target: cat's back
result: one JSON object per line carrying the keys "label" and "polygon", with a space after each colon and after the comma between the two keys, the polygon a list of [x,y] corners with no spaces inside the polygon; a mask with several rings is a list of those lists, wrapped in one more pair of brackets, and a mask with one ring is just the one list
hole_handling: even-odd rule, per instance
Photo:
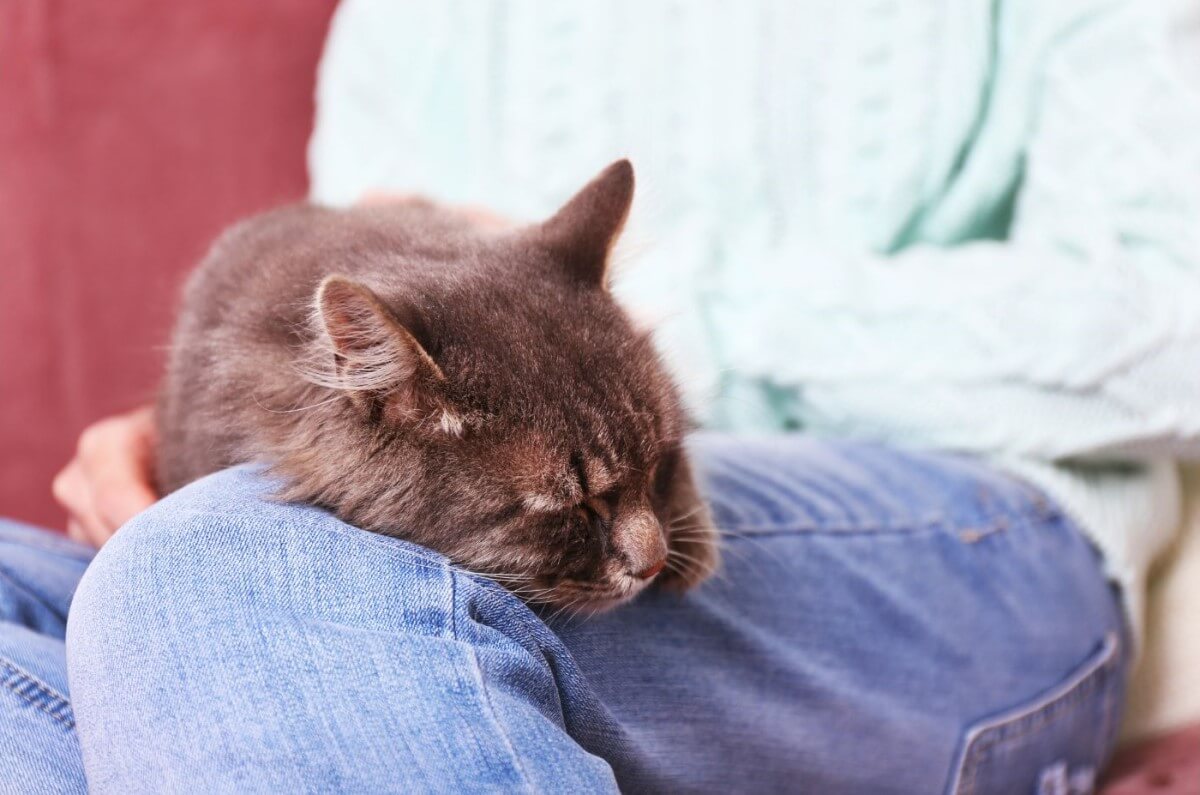
{"label": "cat's back", "polygon": [[[423,260],[451,258],[473,231],[462,216],[422,200],[408,200],[375,207],[337,209],[306,203],[289,205],[248,219],[230,228],[214,244],[185,287],[180,327],[197,322],[203,327],[223,326],[264,342],[289,343],[302,331],[318,284],[332,272],[352,276],[385,272],[393,279],[404,280],[406,256]],[[407,274],[417,281],[420,274]]]}
{"label": "cat's back", "polygon": [[189,279],[184,289],[173,348],[178,349],[190,340],[179,338],[223,326],[233,326],[270,328],[294,315],[301,298],[320,278],[321,263],[330,261],[325,254],[337,235],[341,212],[307,203],[286,206],[242,221],[224,232],[215,242]]}

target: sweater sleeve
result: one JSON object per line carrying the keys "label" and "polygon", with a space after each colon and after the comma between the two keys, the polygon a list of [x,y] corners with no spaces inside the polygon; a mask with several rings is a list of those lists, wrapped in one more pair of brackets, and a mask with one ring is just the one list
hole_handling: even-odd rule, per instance
{"label": "sweater sleeve", "polygon": [[[1200,114],[1194,94],[1171,70],[1166,28],[1150,4],[1128,3],[1085,14],[1042,53],[1023,88],[1031,109],[1022,125],[1001,109],[984,118],[980,141],[1003,139],[988,124],[1018,127],[1022,136],[1010,159],[1012,174],[993,174],[993,181],[1019,184],[1007,240],[911,246],[892,256],[860,255],[791,239],[767,252],[761,266],[771,271],[772,291],[754,290],[752,274],[732,274],[713,302],[712,325],[737,332],[721,337],[723,363],[744,383],[764,384],[793,397],[769,410],[811,428],[968,451],[1056,460],[1067,458],[1130,459],[1200,456]],[[1005,157],[973,152],[996,167]]]}

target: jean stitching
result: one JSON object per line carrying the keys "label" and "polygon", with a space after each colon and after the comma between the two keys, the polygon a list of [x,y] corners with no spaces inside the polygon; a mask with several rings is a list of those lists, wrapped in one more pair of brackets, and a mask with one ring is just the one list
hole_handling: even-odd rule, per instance
{"label": "jean stitching", "polygon": [[1114,645],[1106,658],[1085,674],[1086,675],[1065,693],[1039,708],[1027,717],[998,728],[993,739],[980,742],[979,749],[981,753],[1021,739],[1047,723],[1067,706],[1072,705],[1095,692],[1109,683],[1111,672],[1118,659],[1119,645]]}
{"label": "jean stitching", "polygon": [[1110,684],[1112,671],[1119,662],[1120,643],[1114,634],[1105,638],[1106,645],[1112,644],[1106,656],[1089,669],[1073,684],[1057,697],[1031,710],[1028,715],[1012,719],[987,730],[969,745],[960,766],[962,777],[954,791],[958,795],[969,795],[974,792],[977,772],[981,763],[993,755],[996,750],[1020,740],[1039,729],[1068,706],[1072,706],[1103,687],[1104,698],[1101,709],[1107,709],[1112,701]]}
{"label": "jean stitching", "polygon": [[6,657],[0,656],[0,683],[21,700],[46,714],[69,730],[73,730],[75,725],[69,701],[55,689],[19,666]]}
{"label": "jean stitching", "polygon": [[449,576],[450,598],[451,609],[449,619],[449,628],[451,639],[456,642],[460,642],[459,632],[457,622],[457,618],[460,600],[458,578],[452,575]]}
{"label": "jean stitching", "polygon": [[868,524],[777,524],[761,525],[730,523],[718,523],[719,529],[732,533],[743,533],[756,536],[791,535],[799,534],[810,535],[898,535],[927,532],[957,532],[968,528],[979,531],[981,535],[1012,529],[1027,529],[1043,527],[1049,524],[1069,524],[1071,520],[1064,514],[1058,511],[1047,513],[1031,506],[1006,512],[994,512],[974,522],[965,519],[952,521],[943,514],[933,514],[903,522]]}
{"label": "jean stitching", "polygon": [[1103,759],[1104,753],[1104,749],[1109,740],[1109,734],[1111,730],[1113,694],[1116,688],[1107,688],[1105,694],[1101,709],[1102,732],[1098,733],[1095,749],[1093,751],[1094,757],[1098,762]]}
{"label": "jean stitching", "polygon": [[[1020,519],[1039,524],[1067,519],[1066,515],[1059,506],[1023,481],[1015,478],[1005,483],[972,482],[970,492],[983,491],[983,496],[967,500],[973,508],[971,521],[982,524],[992,524]],[[717,513],[725,514],[731,529],[744,529],[751,532],[784,532],[803,528],[827,529],[833,532],[885,532],[890,529],[903,530],[911,526],[929,525],[945,519],[945,515],[937,511],[914,516],[901,524],[869,521],[838,520],[828,523],[813,523],[809,518],[810,528],[805,528],[801,517],[772,519],[757,523],[740,508],[737,500],[726,497],[709,497],[710,506]],[[795,500],[806,503],[806,490],[812,487],[808,484],[795,484]],[[959,503],[964,489],[958,489],[946,494],[944,502]],[[775,501],[785,508],[786,498],[780,495]]]}
{"label": "jean stitching", "polygon": [[[993,484],[982,482],[973,484],[973,489],[983,489],[987,497],[971,500],[976,516],[962,521],[947,522],[944,513],[933,512],[915,516],[900,523],[839,521],[807,524],[786,519],[756,523],[739,510],[736,500],[710,498],[710,504],[716,512],[727,514],[729,518],[727,526],[730,530],[763,534],[796,532],[867,533],[901,532],[938,526],[965,524],[995,526],[1021,520],[1034,525],[1069,520],[1062,509],[1024,481],[1015,478],[992,489]],[[797,486],[802,493],[807,486]],[[957,496],[951,496],[950,501],[957,501]],[[1021,487],[1014,492],[1013,485]]]}
{"label": "jean stitching", "polygon": [[[466,643],[471,662],[473,678],[479,689],[483,706],[489,716],[498,733],[502,738],[507,749],[512,765],[524,784],[526,791],[534,792],[530,780],[510,736],[499,719],[492,701],[490,692],[486,684],[475,647],[469,643]],[[457,628],[457,616],[460,608],[465,606],[460,604],[462,598],[458,586],[457,577],[451,576],[451,616],[450,627],[454,641],[461,642]]]}
{"label": "jean stitching", "polygon": [[1071,692],[1039,708],[1036,713],[996,730],[992,737],[980,742],[973,755],[981,759],[985,758],[998,749],[1022,740],[1056,718],[1064,710],[1091,696],[1108,682],[1108,665],[1092,670],[1087,680],[1078,684]]}
{"label": "jean stitching", "polygon": [[500,720],[492,701],[490,690],[484,681],[482,670],[475,647],[470,645],[469,649],[476,681],[480,689],[483,704],[492,722],[503,741],[514,769],[524,784],[526,791],[531,792],[535,791],[531,784],[531,780],[524,767],[521,755],[517,751],[508,732]]}
{"label": "jean stitching", "polygon": [[[1098,740],[1098,746],[1096,750],[1096,758],[1099,760],[1104,758],[1106,749],[1111,748],[1117,728],[1114,722],[1121,704],[1121,687],[1107,687],[1103,708],[1104,731]],[[1117,668],[1116,656],[1114,653],[1114,668]]]}
{"label": "jean stitching", "polygon": [[758,536],[789,535],[798,533],[811,534],[850,535],[899,534],[939,529],[949,525],[940,517],[893,524],[876,524],[872,525],[862,524],[781,524],[761,525],[723,524],[719,528],[731,532],[747,533]]}

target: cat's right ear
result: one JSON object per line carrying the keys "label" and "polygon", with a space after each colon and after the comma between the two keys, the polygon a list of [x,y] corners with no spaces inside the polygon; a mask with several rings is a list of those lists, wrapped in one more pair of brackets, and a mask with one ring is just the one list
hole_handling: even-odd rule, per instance
{"label": "cat's right ear", "polygon": [[360,407],[400,420],[423,417],[440,408],[441,387],[445,379],[440,369],[416,338],[369,288],[345,276],[331,275],[323,280],[317,290],[315,303],[328,347],[324,354],[333,360],[325,363],[331,368],[321,384],[342,390]]}
{"label": "cat's right ear", "polygon": [[607,284],[607,266],[610,252],[624,225],[630,210],[634,194],[634,172],[630,161],[623,159],[612,163],[578,192],[553,216],[538,227],[539,241],[561,259],[568,270],[580,283],[602,287]]}

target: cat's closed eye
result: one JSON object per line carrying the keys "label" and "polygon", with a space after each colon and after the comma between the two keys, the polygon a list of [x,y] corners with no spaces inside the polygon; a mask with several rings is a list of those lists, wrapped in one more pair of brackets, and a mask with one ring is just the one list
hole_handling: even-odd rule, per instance
{"label": "cat's closed eye", "polygon": [[583,511],[586,516],[590,519],[597,519],[605,524],[611,520],[613,509],[609,498],[597,497],[593,497],[584,501],[577,509]]}

